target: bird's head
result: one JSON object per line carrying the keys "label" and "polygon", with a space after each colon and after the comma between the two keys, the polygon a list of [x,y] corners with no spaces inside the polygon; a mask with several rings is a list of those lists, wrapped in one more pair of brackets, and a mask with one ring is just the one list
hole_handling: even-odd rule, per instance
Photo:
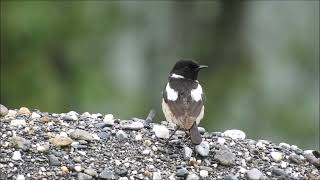
{"label": "bird's head", "polygon": [[200,65],[197,63],[191,60],[180,60],[177,62],[176,63],[171,71],[170,76],[173,77],[180,78],[184,78],[188,79],[197,80],[198,72],[202,69],[207,67],[209,66],[204,65]]}

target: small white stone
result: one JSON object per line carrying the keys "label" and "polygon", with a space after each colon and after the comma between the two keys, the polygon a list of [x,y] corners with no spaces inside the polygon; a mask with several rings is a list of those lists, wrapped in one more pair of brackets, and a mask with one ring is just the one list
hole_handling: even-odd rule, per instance
{"label": "small white stone", "polygon": [[26,125],[26,121],[21,119],[22,120],[11,120],[11,121],[10,125],[13,126],[20,126],[18,125],[25,126]]}
{"label": "small white stone", "polygon": [[296,150],[299,148],[295,145],[291,145],[291,149],[295,151]]}
{"label": "small white stone", "polygon": [[143,150],[142,154],[145,155],[146,155],[150,154],[151,150],[147,149],[145,150]]}
{"label": "small white stone", "polygon": [[276,162],[280,161],[282,158],[282,153],[278,152],[271,152],[270,154],[273,160]]}
{"label": "small white stone", "polygon": [[114,116],[111,114],[106,114],[104,117],[104,118],[103,122],[107,123],[111,125],[115,124],[114,123]]}
{"label": "small white stone", "polygon": [[199,180],[199,179],[198,175],[191,173],[193,174],[189,174],[186,179],[187,180]]}
{"label": "small white stone", "polygon": [[223,138],[219,137],[217,140],[218,143],[222,145],[224,144],[226,140]]}
{"label": "small white stone", "polygon": [[193,152],[192,149],[186,146],[184,148],[184,154],[183,154],[185,159],[190,159],[192,155]]}
{"label": "small white stone", "polygon": [[78,172],[80,172],[82,169],[80,165],[78,165],[73,168]]}
{"label": "small white stone", "polygon": [[91,117],[91,114],[88,112],[86,112],[82,114],[81,117],[83,118],[87,118]]}
{"label": "small white stone", "polygon": [[279,147],[283,147],[290,148],[290,145],[286,143],[279,143]]}
{"label": "small white stone", "polygon": [[216,164],[211,165],[215,168],[219,165],[217,164]]}
{"label": "small white stone", "polygon": [[14,151],[12,158],[14,160],[20,160],[21,159],[21,155],[20,151]]}
{"label": "small white stone", "polygon": [[241,167],[239,170],[239,172],[243,174],[246,173],[247,170],[245,168]]}
{"label": "small white stone", "polygon": [[244,132],[240,130],[232,129],[234,130],[228,130],[223,133],[224,135],[233,139],[245,139],[246,136]]}
{"label": "small white stone", "polygon": [[155,151],[159,150],[158,149],[156,146],[152,146],[152,150]]}
{"label": "small white stone", "polygon": [[121,165],[121,161],[117,160],[115,160],[115,165],[117,166]]}
{"label": "small white stone", "polygon": [[264,144],[260,141],[256,143],[256,147],[257,147],[261,149],[265,147],[265,144]]}
{"label": "small white stone", "polygon": [[210,147],[208,142],[207,141],[203,141],[198,145],[196,145],[195,149],[197,153],[198,153],[202,156],[205,157],[203,156],[208,156],[208,155],[210,151]]}
{"label": "small white stone", "polygon": [[200,177],[204,178],[207,177],[208,177],[208,171],[204,170],[200,170]]}
{"label": "small white stone", "polygon": [[135,140],[138,141],[142,140],[142,136],[143,135],[139,134],[135,136]]}
{"label": "small white stone", "polygon": [[61,136],[68,137],[68,134],[65,132],[61,132],[59,135]]}
{"label": "small white stone", "polygon": [[9,110],[7,115],[5,116],[8,117],[15,117],[17,113],[17,112],[13,110]]}
{"label": "small white stone", "polygon": [[288,164],[287,162],[283,161],[282,160],[280,164],[281,168],[286,168]]}
{"label": "small white stone", "polygon": [[154,172],[153,174],[153,178],[151,179],[156,180],[161,180],[162,179],[161,174],[161,172]]}
{"label": "small white stone", "polygon": [[154,131],[156,136],[159,138],[169,138],[169,131],[165,126],[161,125],[154,125],[153,131]]}
{"label": "small white stone", "polygon": [[117,180],[128,180],[128,178],[126,177],[121,177]]}
{"label": "small white stone", "polygon": [[16,179],[17,180],[25,180],[25,179],[24,175],[18,175]]}
{"label": "small white stone", "polygon": [[32,119],[37,119],[41,117],[38,113],[34,112],[33,112],[31,116]]}
{"label": "small white stone", "polygon": [[241,159],[241,166],[246,167],[246,163],[245,159]]}
{"label": "small white stone", "polygon": [[93,133],[95,134],[92,134],[93,139],[98,140],[100,140],[100,138],[97,134]]}

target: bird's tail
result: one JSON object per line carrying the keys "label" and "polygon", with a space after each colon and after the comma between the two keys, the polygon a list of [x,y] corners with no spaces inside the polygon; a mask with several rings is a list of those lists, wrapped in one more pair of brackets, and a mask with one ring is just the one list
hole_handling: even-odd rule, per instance
{"label": "bird's tail", "polygon": [[194,123],[190,130],[188,131],[190,132],[191,142],[196,145],[200,144],[202,140],[200,133],[198,129],[198,127],[195,121]]}

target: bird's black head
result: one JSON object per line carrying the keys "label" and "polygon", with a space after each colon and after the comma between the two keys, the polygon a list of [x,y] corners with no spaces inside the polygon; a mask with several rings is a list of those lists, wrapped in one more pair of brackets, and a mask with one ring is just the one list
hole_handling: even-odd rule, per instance
{"label": "bird's black head", "polygon": [[188,79],[197,80],[198,73],[200,70],[200,69],[208,67],[209,66],[201,65],[200,65],[195,62],[191,60],[179,60],[174,66],[170,74],[172,77],[173,75],[173,74],[181,76]]}

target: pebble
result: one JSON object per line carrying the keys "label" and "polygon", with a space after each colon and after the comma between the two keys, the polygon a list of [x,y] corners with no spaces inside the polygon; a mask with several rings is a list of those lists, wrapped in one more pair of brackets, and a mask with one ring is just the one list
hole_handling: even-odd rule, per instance
{"label": "pebble", "polygon": [[200,134],[204,134],[206,132],[205,128],[201,127],[198,127],[198,132],[199,130]]}
{"label": "pebble", "polygon": [[127,130],[139,130],[143,128],[144,128],[144,124],[142,122],[138,121],[133,121],[135,122],[121,124],[121,128]]}
{"label": "pebble", "polygon": [[0,104],[0,117],[3,117],[7,115],[8,114],[8,110],[7,107],[3,106],[5,105]]}
{"label": "pebble", "polygon": [[31,114],[31,118],[34,119],[39,119],[41,117],[38,113],[34,112]]}
{"label": "pebble", "polygon": [[117,130],[116,137],[121,140],[123,139],[127,139],[128,137],[128,136],[123,130],[119,130],[118,132]]}
{"label": "pebble", "polygon": [[161,180],[162,179],[161,172],[154,172],[153,175],[152,179],[155,180]]}
{"label": "pebble", "polygon": [[49,141],[53,144],[53,145],[62,147],[70,145],[73,141],[71,138],[64,136],[59,135]]}
{"label": "pebble", "polygon": [[126,177],[121,177],[117,180],[128,180],[128,178]]}
{"label": "pebble", "polygon": [[25,115],[29,116],[31,113],[29,109],[25,107],[22,107],[18,110],[17,115]]}
{"label": "pebble", "polygon": [[254,169],[249,170],[246,172],[248,179],[253,180],[258,180],[263,178],[263,175],[261,171],[256,168],[252,168]]}
{"label": "pebble", "polygon": [[78,173],[77,178],[79,180],[91,180],[92,178],[92,176],[82,173]]}
{"label": "pebble", "polygon": [[198,145],[196,145],[195,149],[197,153],[204,157],[209,155],[210,148],[209,147],[209,143],[205,141],[203,141]]}
{"label": "pebble", "polygon": [[22,119],[24,120],[21,119],[17,120],[16,118],[15,120],[11,120],[10,125],[13,126],[20,126],[18,125],[25,126],[26,124],[26,120]]}
{"label": "pebble", "polygon": [[245,139],[246,136],[244,132],[243,131],[234,129],[235,130],[228,130],[223,133],[224,135],[233,139]]}
{"label": "pebble", "polygon": [[15,160],[21,160],[21,155],[20,151],[14,151],[13,154],[12,159]]}
{"label": "pebble", "polygon": [[99,178],[104,179],[111,180],[116,179],[115,174],[111,171],[106,169],[104,170],[99,174]]}
{"label": "pebble", "polygon": [[81,140],[91,141],[94,140],[94,137],[88,132],[84,130],[78,129],[75,130],[70,133],[70,136],[72,139]]}
{"label": "pebble", "polygon": [[65,166],[61,166],[61,170],[66,174],[70,173],[69,172],[69,169]]}
{"label": "pebble", "polygon": [[25,179],[24,175],[18,175],[16,179],[17,180],[25,180]]}
{"label": "pebble", "polygon": [[22,137],[17,136],[13,136],[15,137],[10,138],[10,142],[12,146],[18,149],[21,149],[26,151],[27,150],[31,147],[31,142],[28,140]]}
{"label": "pebble", "polygon": [[217,154],[214,155],[214,159],[218,161],[221,165],[229,166],[234,165],[236,157],[228,148],[223,148],[214,152]]}
{"label": "pebble", "polygon": [[194,174],[189,174],[186,179],[187,180],[199,180],[199,179],[198,175]]}
{"label": "pebble", "polygon": [[83,119],[87,118],[91,118],[91,114],[88,112],[84,112],[83,115],[82,113],[80,117]]}
{"label": "pebble", "polygon": [[135,140],[137,141],[141,141],[142,140],[142,136],[143,135],[139,134],[135,136]]}
{"label": "pebble", "polygon": [[278,176],[288,176],[285,172],[285,171],[279,168],[274,167],[273,169],[272,167],[272,174]]}
{"label": "pebble", "polygon": [[78,120],[78,116],[79,114],[78,113],[74,111],[71,111],[67,113],[63,118],[63,120],[68,121],[77,121]]}
{"label": "pebble", "polygon": [[44,116],[40,118],[40,121],[43,123],[48,123],[50,120],[48,116]]}
{"label": "pebble", "polygon": [[236,176],[232,175],[228,175],[226,176],[225,176],[224,180],[238,180],[238,178]]}
{"label": "pebble", "polygon": [[119,167],[118,166],[115,170],[115,173],[121,177],[126,176],[128,173],[128,169],[123,166]]}
{"label": "pebble", "polygon": [[57,157],[55,155],[51,154],[49,156],[48,154],[48,159],[51,166],[60,166],[61,164],[61,163]]}
{"label": "pebble", "polygon": [[114,124],[114,116],[111,114],[106,114],[104,117],[103,122],[107,124],[107,125],[112,127]]}
{"label": "pebble", "polygon": [[79,165],[78,165],[74,167],[74,171],[75,169],[78,173],[79,172],[82,170],[82,167]]}
{"label": "pebble", "polygon": [[100,132],[99,134],[98,132],[98,137],[104,140],[109,138],[111,135],[111,133],[107,132]]}
{"label": "pebble", "polygon": [[42,145],[37,145],[37,151],[42,152],[47,152],[48,151],[50,146],[49,147],[49,143],[45,142],[47,143],[45,143]]}
{"label": "pebble", "polygon": [[186,177],[189,173],[189,171],[185,168],[181,168],[176,171],[176,176],[181,177]]}
{"label": "pebble", "polygon": [[169,131],[167,127],[162,125],[154,125],[153,131],[154,131],[156,136],[159,138],[164,138],[162,139],[169,138]]}
{"label": "pebble", "polygon": [[87,169],[85,169],[84,172],[85,173],[89,175],[94,177],[98,177],[98,175],[97,171],[93,170],[95,169],[89,168]]}
{"label": "pebble", "polygon": [[271,152],[270,154],[273,160],[276,162],[280,161],[282,158],[282,153],[278,152]]}
{"label": "pebble", "polygon": [[15,117],[17,113],[15,110],[9,110],[7,115],[5,116],[11,117]]}
{"label": "pebble", "polygon": [[296,164],[300,164],[301,162],[300,156],[295,154],[290,154],[289,159],[290,161]]}
{"label": "pebble", "polygon": [[290,148],[290,145],[286,143],[282,143],[284,142],[280,143],[279,142],[279,147],[286,148]]}
{"label": "pebble", "polygon": [[218,137],[217,142],[222,145],[224,144],[226,140],[224,138],[220,137]]}
{"label": "pebble", "polygon": [[142,153],[144,155],[149,155],[151,151],[152,150],[147,149],[145,150],[143,150]]}
{"label": "pebble", "polygon": [[101,128],[102,129],[106,127],[110,127],[109,126],[108,124],[104,122],[99,122],[101,123],[96,123],[94,126],[97,128]]}
{"label": "pebble", "polygon": [[184,152],[183,156],[185,160],[189,160],[191,157],[193,152],[192,149],[186,146],[184,148]]}
{"label": "pebble", "polygon": [[199,172],[200,176],[200,177],[204,178],[208,177],[208,171],[204,170],[200,170],[200,174]]}

